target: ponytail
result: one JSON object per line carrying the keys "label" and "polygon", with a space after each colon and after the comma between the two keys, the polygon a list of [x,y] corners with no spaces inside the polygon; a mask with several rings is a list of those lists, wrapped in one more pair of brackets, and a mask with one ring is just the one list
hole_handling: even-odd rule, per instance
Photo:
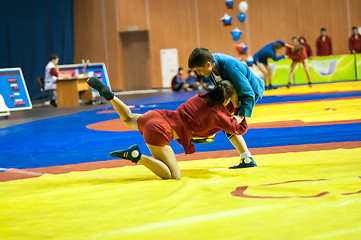
{"label": "ponytail", "polygon": [[204,94],[199,93],[198,96],[202,98],[206,99],[208,105],[212,107],[215,106],[219,106],[223,104],[225,100],[229,99],[235,92],[236,91],[234,87],[230,81],[226,80],[221,80],[223,81],[218,82],[213,89],[206,88],[204,89],[208,92]]}

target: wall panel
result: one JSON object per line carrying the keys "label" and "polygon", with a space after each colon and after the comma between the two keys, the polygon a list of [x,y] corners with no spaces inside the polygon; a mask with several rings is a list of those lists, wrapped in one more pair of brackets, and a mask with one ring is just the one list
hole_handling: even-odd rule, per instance
{"label": "wall panel", "polygon": [[[210,0],[197,0],[198,6],[199,31],[200,35],[200,46],[207,48],[212,52],[220,52],[235,56],[239,55],[235,49],[235,43],[230,32],[236,27],[243,31],[240,41],[241,41],[247,44],[246,39],[246,22],[240,23],[237,18],[239,11],[236,6],[232,9],[227,9],[224,1]],[[228,26],[224,26],[220,20],[224,15],[226,13],[233,17],[232,24]]]}
{"label": "wall panel", "polygon": [[167,0],[149,0],[149,11],[150,25],[149,32],[150,54],[152,81],[152,87],[161,87],[162,85],[160,62],[160,49],[175,48],[178,48],[179,65],[187,70],[187,64],[188,56],[192,50],[197,45],[194,6],[194,1],[192,0],[173,1]]}
{"label": "wall panel", "polygon": [[314,54],[316,54],[316,40],[320,35],[320,28],[325,27],[327,30],[327,35],[332,38],[333,48],[333,54],[341,54],[348,53],[347,46],[348,31],[347,14],[347,0],[304,0],[302,1],[298,1],[299,17],[299,23],[300,34],[304,35],[311,46],[313,50]]}
{"label": "wall panel", "polygon": [[361,27],[361,0],[347,0],[349,1],[350,17],[350,27],[354,26]]}
{"label": "wall panel", "polygon": [[253,0],[248,2],[249,8],[247,15],[249,15],[251,49],[249,53],[253,54],[268,43],[280,40],[287,41],[289,42],[294,35],[298,35],[298,24],[295,0],[288,1],[282,0],[274,0],[270,1],[266,0]]}
{"label": "wall panel", "polygon": [[118,31],[128,31],[128,27],[132,27],[136,26],[138,31],[139,30],[146,30],[148,29],[147,22],[147,16],[146,1],[149,1],[147,0],[117,0],[118,21],[118,25],[119,27]]}
{"label": "wall panel", "polygon": [[92,62],[104,62],[106,65],[111,86],[112,86],[113,90],[124,90],[124,73],[121,71],[124,65],[122,58],[122,52],[120,38],[117,29],[117,23],[116,0],[74,0],[74,63],[80,63],[82,59],[88,59]]}
{"label": "wall panel", "polygon": [[101,2],[96,0],[74,0],[74,63],[80,63],[82,58],[87,58],[94,62],[105,61],[105,47],[103,27],[102,20],[102,15],[99,11],[101,8]]}

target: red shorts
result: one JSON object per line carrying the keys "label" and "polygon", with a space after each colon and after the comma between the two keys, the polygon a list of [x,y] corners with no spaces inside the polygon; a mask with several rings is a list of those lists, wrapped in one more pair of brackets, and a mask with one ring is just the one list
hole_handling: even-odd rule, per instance
{"label": "red shorts", "polygon": [[158,112],[153,110],[147,112],[138,118],[137,122],[139,131],[143,136],[146,143],[151,145],[158,146],[164,146],[169,145],[170,141],[173,140],[173,129],[163,116]]}

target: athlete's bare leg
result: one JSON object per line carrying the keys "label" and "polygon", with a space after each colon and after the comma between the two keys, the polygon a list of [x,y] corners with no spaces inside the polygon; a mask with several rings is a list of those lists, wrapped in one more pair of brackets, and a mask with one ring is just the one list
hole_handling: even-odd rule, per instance
{"label": "athlete's bare leg", "polygon": [[308,63],[307,59],[304,59],[303,62],[304,69],[306,73],[308,81],[308,83],[311,87],[312,82],[311,81],[311,77],[308,65]]}
{"label": "athlete's bare leg", "polygon": [[295,69],[297,64],[296,62],[292,62],[290,69],[290,71],[288,80],[288,84],[286,86],[289,88],[291,86],[291,82],[293,78]]}
{"label": "athlete's bare leg", "polygon": [[237,150],[239,153],[240,154],[245,153],[243,152],[249,151],[245,141],[242,135],[232,135],[234,136],[229,139],[232,144]]}
{"label": "athlete's bare leg", "polygon": [[[164,147],[147,144],[148,147],[153,156],[152,158],[143,154],[138,162],[143,165],[149,169],[154,173],[163,179],[179,179],[181,175],[180,174],[180,170],[173,151],[170,146],[164,146]],[[133,114],[127,105],[123,103],[120,99],[115,96],[110,102],[111,102],[114,107],[124,123],[129,127],[133,129],[138,130],[137,120],[141,114]]]}
{"label": "athlete's bare leg", "polygon": [[263,80],[264,82],[266,87],[268,87],[269,82],[269,78],[267,69],[265,65],[259,62],[257,62],[257,67],[263,74],[264,75]]}
{"label": "athlete's bare leg", "polygon": [[181,175],[178,163],[172,148],[168,145],[163,147],[146,144],[154,157],[150,157],[143,155],[138,162],[145,166],[158,176],[164,179],[180,179]]}
{"label": "athlete's bare leg", "polygon": [[138,130],[137,119],[142,115],[140,114],[133,114],[127,105],[118,98],[119,97],[114,96],[114,98],[110,100],[110,101],[119,115],[126,126],[132,129],[137,130]]}
{"label": "athlete's bare leg", "polygon": [[268,65],[264,66],[266,67],[267,71],[268,80],[269,86],[272,86],[272,70]]}

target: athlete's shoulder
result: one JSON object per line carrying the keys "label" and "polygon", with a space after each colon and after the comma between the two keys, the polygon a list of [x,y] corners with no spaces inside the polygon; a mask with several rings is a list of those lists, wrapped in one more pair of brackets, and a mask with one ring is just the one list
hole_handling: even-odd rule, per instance
{"label": "athlete's shoulder", "polygon": [[214,52],[213,57],[215,57],[219,59],[234,59],[237,60],[235,58],[229,55],[222,53],[215,53]]}

